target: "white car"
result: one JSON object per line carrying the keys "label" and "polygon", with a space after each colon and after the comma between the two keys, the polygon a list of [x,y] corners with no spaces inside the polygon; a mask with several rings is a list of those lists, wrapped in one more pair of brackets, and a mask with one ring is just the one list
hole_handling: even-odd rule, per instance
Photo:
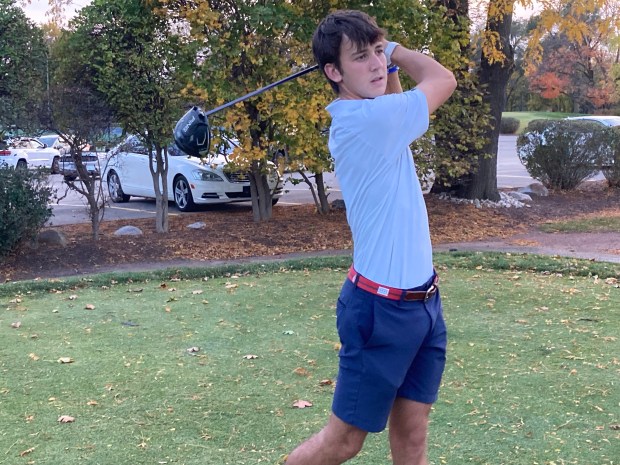
{"label": "white car", "polygon": [[[167,180],[168,186],[168,201],[174,201],[179,211],[191,211],[196,205],[209,204],[218,204],[247,201],[251,200],[250,183],[247,173],[228,170],[225,156],[221,155],[204,159],[189,156],[180,150],[175,144],[167,148],[169,165]],[[101,179],[107,182],[109,196],[113,202],[127,202],[131,196],[155,198],[154,188],[149,166],[149,152],[137,137],[130,136],[125,142],[108,153],[108,160]],[[275,205],[282,194],[283,181],[274,165],[268,179],[269,186],[272,192],[272,203]]]}
{"label": "white car", "polygon": [[28,166],[28,156],[25,151],[14,148],[6,141],[0,139],[0,167],[6,166],[18,169],[26,169]]}
{"label": "white car", "polygon": [[28,137],[18,137],[8,141],[9,146],[27,154],[27,158],[26,162],[28,167],[42,167],[49,168],[52,174],[57,174],[59,170],[60,157],[61,155],[59,150],[48,146],[36,138]]}
{"label": "white car", "polygon": [[57,134],[45,134],[38,137],[38,140],[43,143],[48,147],[50,147],[59,150],[60,154],[63,155],[70,153],[70,146]]}

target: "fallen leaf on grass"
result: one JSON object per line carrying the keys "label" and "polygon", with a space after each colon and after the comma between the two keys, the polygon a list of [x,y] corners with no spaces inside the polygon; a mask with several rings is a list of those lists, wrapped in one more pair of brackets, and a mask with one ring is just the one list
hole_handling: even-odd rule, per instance
{"label": "fallen leaf on grass", "polygon": [[98,402],[94,400],[91,400],[87,402],[87,405],[91,406],[95,406],[98,405]]}
{"label": "fallen leaf on grass", "polygon": [[196,353],[200,351],[200,348],[198,347],[191,347],[187,349],[187,352],[191,354],[194,353]]}
{"label": "fallen leaf on grass", "polygon": [[249,354],[242,357],[245,359],[257,359],[258,357],[257,355]]}
{"label": "fallen leaf on grass", "polygon": [[10,299],[9,303],[21,303],[22,301],[22,299],[18,298],[16,298],[11,300]]}
{"label": "fallen leaf on grass", "polygon": [[75,300],[79,297],[76,295],[71,295],[67,298],[70,300]]}
{"label": "fallen leaf on grass", "polygon": [[90,310],[94,310],[96,308],[95,305],[91,304],[87,304],[85,307],[85,309]]}
{"label": "fallen leaf on grass", "polygon": [[21,452],[20,452],[19,456],[22,457],[23,457],[31,453],[35,450],[35,447],[32,447],[28,449]]}
{"label": "fallen leaf on grass", "polygon": [[203,293],[203,291],[201,290],[196,290],[192,291],[192,294],[195,295],[199,295]]}
{"label": "fallen leaf on grass", "polygon": [[21,327],[21,323],[22,322],[19,321],[11,323],[11,327],[16,329]]}
{"label": "fallen leaf on grass", "polygon": [[34,361],[38,361],[40,358],[40,357],[33,353],[30,353],[28,357]]}
{"label": "fallen leaf on grass", "polygon": [[293,407],[301,409],[308,407],[312,407],[314,405],[310,402],[305,400],[296,400],[296,401],[292,403]]}
{"label": "fallen leaf on grass", "polygon": [[61,423],[71,423],[75,421],[75,418],[71,416],[67,415],[63,415],[59,417],[57,421]]}
{"label": "fallen leaf on grass", "polygon": [[62,357],[58,359],[58,362],[62,364],[67,364],[75,362],[73,361],[75,360],[70,357]]}
{"label": "fallen leaf on grass", "polygon": [[286,330],[281,334],[288,335],[294,335],[295,333],[294,331],[290,330]]}
{"label": "fallen leaf on grass", "polygon": [[138,288],[136,289],[128,289],[127,292],[134,293],[139,293],[143,292],[143,288]]}
{"label": "fallen leaf on grass", "polygon": [[620,430],[620,424],[612,424],[608,427],[612,430]]}
{"label": "fallen leaf on grass", "polygon": [[302,367],[298,367],[292,371],[299,376],[303,376],[306,377],[310,375],[309,371]]}
{"label": "fallen leaf on grass", "polygon": [[333,381],[329,379],[324,379],[319,382],[319,385],[323,386],[332,385],[333,383]]}

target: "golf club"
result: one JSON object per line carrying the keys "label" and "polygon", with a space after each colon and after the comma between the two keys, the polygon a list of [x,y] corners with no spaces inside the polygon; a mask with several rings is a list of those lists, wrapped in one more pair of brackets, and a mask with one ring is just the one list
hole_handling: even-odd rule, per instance
{"label": "golf club", "polygon": [[318,64],[310,67],[303,69],[287,77],[256,90],[234,100],[224,104],[206,112],[202,111],[199,107],[194,106],[176,123],[173,133],[174,138],[177,145],[180,149],[189,155],[198,157],[208,152],[210,148],[211,136],[211,132],[208,117],[213,114],[236,104],[240,102],[253,97],[284,83],[297,78],[318,69]]}

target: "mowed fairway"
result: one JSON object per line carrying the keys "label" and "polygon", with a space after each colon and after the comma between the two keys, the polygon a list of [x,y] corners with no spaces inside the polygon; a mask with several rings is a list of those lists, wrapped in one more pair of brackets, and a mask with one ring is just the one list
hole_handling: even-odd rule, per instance
{"label": "mowed fairway", "polygon": [[[297,443],[321,428],[329,414],[337,367],[338,338],[335,328],[335,304],[347,267],[318,261],[311,266],[235,273],[215,278],[209,269],[191,279],[141,275],[139,280],[108,278],[47,286],[0,297],[0,464],[278,464]],[[616,278],[498,269],[484,265],[454,266],[440,261],[441,289],[450,338],[448,363],[440,397],[433,411],[428,453],[432,464],[617,464],[620,453],[620,290]],[[377,465],[390,464],[386,433],[371,436],[363,452],[351,464]],[[302,409],[292,405],[300,399],[313,405]],[[585,261],[580,274],[588,274]]]}

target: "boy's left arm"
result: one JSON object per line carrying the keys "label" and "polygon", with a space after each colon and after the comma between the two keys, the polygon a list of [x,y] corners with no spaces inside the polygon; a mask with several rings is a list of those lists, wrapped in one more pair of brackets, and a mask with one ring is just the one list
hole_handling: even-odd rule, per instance
{"label": "boy's left arm", "polygon": [[394,70],[396,71],[388,72],[387,77],[387,84],[386,88],[385,95],[397,93],[402,93],[403,91],[400,81],[398,73],[398,69]]}

